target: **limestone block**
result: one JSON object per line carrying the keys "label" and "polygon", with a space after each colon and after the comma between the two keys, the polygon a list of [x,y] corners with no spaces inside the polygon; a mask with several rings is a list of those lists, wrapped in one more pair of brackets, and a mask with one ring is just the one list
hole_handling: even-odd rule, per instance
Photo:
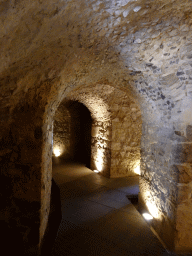
{"label": "limestone block", "polygon": [[186,136],[189,141],[192,141],[192,126],[190,125],[189,124],[186,128]]}
{"label": "limestone block", "polygon": [[179,205],[181,203],[183,203],[187,201],[192,198],[191,191],[191,186],[187,184],[185,184],[179,183],[178,186],[178,201]]}
{"label": "limestone block", "polygon": [[190,227],[192,224],[191,209],[192,211],[191,202],[190,200],[179,205],[177,209],[177,218],[176,227],[177,231],[176,244],[176,250],[179,252],[189,252],[191,249],[191,231]]}
{"label": "limestone block", "polygon": [[90,134],[94,137],[97,137],[99,133],[100,127],[95,127],[95,125],[92,129],[92,133]]}
{"label": "limestone block", "polygon": [[191,163],[192,161],[191,157],[192,151],[192,145],[189,143],[183,144],[185,143],[180,143],[182,144],[175,145],[173,148],[173,158],[176,163]]}
{"label": "limestone block", "polygon": [[113,142],[111,146],[113,152],[113,150],[115,150],[119,151],[121,148],[121,143],[117,142]]}

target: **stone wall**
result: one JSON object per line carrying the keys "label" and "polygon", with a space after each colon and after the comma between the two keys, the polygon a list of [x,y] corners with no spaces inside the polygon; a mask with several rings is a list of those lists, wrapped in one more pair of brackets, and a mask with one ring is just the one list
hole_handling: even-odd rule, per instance
{"label": "stone wall", "polygon": [[69,159],[73,157],[73,154],[71,138],[71,116],[68,109],[67,108],[64,104],[60,104],[60,105],[57,110],[54,117],[53,128],[53,155],[58,154],[56,153],[60,154],[59,156],[66,159]]}
{"label": "stone wall", "polygon": [[191,194],[191,187],[192,175],[191,177],[192,168],[191,164],[192,162],[191,158],[192,154],[192,144],[191,139],[192,139],[191,135],[192,129],[191,123],[187,124],[183,127],[185,130],[176,128],[178,130],[174,132],[177,134],[178,142],[174,145],[173,152],[173,158],[174,162],[173,169],[177,175],[177,181],[178,195],[177,202],[178,204],[176,212],[176,220],[177,240],[176,247],[177,251],[189,251],[190,238],[189,234],[191,234],[190,226],[192,222],[190,213],[192,209],[191,202],[192,199]]}
{"label": "stone wall", "polygon": [[145,135],[142,140],[141,153],[141,168],[140,191],[143,200],[149,211],[152,215],[154,217],[153,226],[161,237],[163,237],[167,244],[169,248],[174,249],[174,237],[176,233],[175,226],[175,220],[177,197],[177,176],[178,174],[172,166],[172,153],[173,141],[178,136],[169,128],[164,127],[164,124],[160,124],[156,125],[147,123],[148,124],[143,124],[143,132]]}
{"label": "stone wall", "polygon": [[97,170],[107,177],[110,177],[111,171],[111,124],[108,120],[108,122],[100,122],[95,121],[92,125],[92,131],[91,152],[91,169],[93,170]]}
{"label": "stone wall", "polygon": [[110,177],[133,176],[140,173],[140,152],[141,130],[142,122],[141,117],[141,113],[138,104],[124,93],[115,90],[113,98],[110,98],[110,102],[112,121],[112,134],[111,157],[111,164]]}
{"label": "stone wall", "polygon": [[[144,122],[143,126],[142,149],[141,153],[142,159],[142,166],[141,193],[146,206],[155,216],[153,223],[154,227],[163,240],[174,250],[187,252],[191,247],[189,241],[191,233],[186,227],[191,226],[191,221],[187,213],[191,207],[189,203],[190,194],[184,189],[185,185],[181,182],[179,177],[183,175],[177,166],[187,166],[189,169],[191,153],[190,149],[191,143],[187,137],[187,127],[190,127],[192,119],[189,110],[191,106],[190,85],[191,84],[190,77],[191,63],[189,54],[191,45],[190,41],[191,34],[187,20],[185,20],[185,25],[180,26],[180,20],[167,22],[169,28],[163,28],[167,31],[167,35],[162,42],[162,37],[154,38],[153,49],[146,49],[145,54],[154,59],[145,64],[151,77],[149,82],[141,80],[137,82],[140,93],[151,99],[152,108],[142,113]],[[180,201],[180,195],[185,192],[185,201]],[[143,81],[146,85],[146,89],[142,88]],[[173,27],[177,27],[176,31]],[[174,233],[174,237],[170,235]]]}
{"label": "stone wall", "polygon": [[[42,144],[42,121],[39,115],[35,110],[36,107],[34,103],[33,107],[27,103],[14,110],[14,119],[12,119],[12,123],[0,143],[1,151],[0,149],[1,155],[0,163],[1,177],[0,195],[1,197],[0,218],[2,226],[2,231],[5,235],[2,243],[9,254],[13,248],[23,255],[23,253],[37,253],[39,244],[39,234],[40,218],[39,213],[41,206],[41,166]],[[9,240],[4,239],[9,236],[13,243],[10,248]]]}
{"label": "stone wall", "polygon": [[186,216],[187,212],[189,213],[191,208],[190,204],[191,196],[190,192],[191,182],[191,151],[190,132],[191,126],[187,125],[185,130],[181,129],[181,126],[165,127],[164,123],[156,125],[147,123],[143,124],[143,134],[145,134],[142,140],[141,153],[141,168],[140,191],[140,203],[144,203],[147,208],[154,218],[152,225],[170,249],[179,251],[185,253],[189,251],[189,238],[186,232],[190,232],[190,215]]}

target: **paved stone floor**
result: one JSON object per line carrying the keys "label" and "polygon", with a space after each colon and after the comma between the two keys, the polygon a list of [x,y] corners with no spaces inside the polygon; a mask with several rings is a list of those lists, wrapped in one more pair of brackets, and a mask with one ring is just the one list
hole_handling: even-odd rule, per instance
{"label": "paved stone floor", "polygon": [[143,256],[166,256],[170,255],[163,247],[151,230],[146,222],[127,198],[128,194],[138,194],[139,190],[138,183],[138,177],[132,177],[113,179],[107,179],[80,164],[60,163],[53,164],[53,177],[60,188],[62,204],[62,220],[52,252],[51,256],[58,256],[62,255],[73,256],[77,255],[92,256],[122,256],[126,255]]}

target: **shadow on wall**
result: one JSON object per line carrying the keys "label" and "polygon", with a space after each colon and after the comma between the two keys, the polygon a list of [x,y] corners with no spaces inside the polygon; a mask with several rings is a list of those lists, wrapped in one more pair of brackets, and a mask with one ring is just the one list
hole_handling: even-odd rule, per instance
{"label": "shadow on wall", "polygon": [[89,111],[83,104],[76,101],[69,101],[67,102],[61,103],[55,115],[53,134],[53,152],[55,156],[60,156],[60,158],[67,160],[71,160],[83,163],[90,169],[91,149],[91,136],[92,120],[91,115]]}
{"label": "shadow on wall", "polygon": [[73,102],[71,108],[71,142],[73,146],[74,156],[73,155],[73,160],[84,163],[88,167],[90,168],[91,148],[91,137],[92,119],[89,110],[82,104],[77,102]]}
{"label": "shadow on wall", "polygon": [[41,246],[41,254],[42,256],[49,255],[55,240],[59,226],[62,219],[61,205],[60,190],[55,181],[52,179],[51,198],[50,207],[50,211],[49,216],[48,223],[43,240]]}

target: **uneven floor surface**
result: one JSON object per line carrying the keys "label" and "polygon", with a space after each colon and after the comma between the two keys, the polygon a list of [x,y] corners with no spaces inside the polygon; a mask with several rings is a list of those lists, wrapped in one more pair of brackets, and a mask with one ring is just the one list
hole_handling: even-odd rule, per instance
{"label": "uneven floor surface", "polygon": [[83,164],[61,163],[59,161],[53,165],[53,177],[60,188],[62,204],[62,219],[51,255],[56,256],[64,255],[71,256],[79,255],[90,256],[122,256],[126,255],[143,256],[151,255],[162,256],[166,256],[170,255],[163,247],[151,230],[146,222],[127,198],[128,195],[138,194],[139,190],[138,181],[138,177],[133,177],[110,179],[103,177],[87,168]]}

